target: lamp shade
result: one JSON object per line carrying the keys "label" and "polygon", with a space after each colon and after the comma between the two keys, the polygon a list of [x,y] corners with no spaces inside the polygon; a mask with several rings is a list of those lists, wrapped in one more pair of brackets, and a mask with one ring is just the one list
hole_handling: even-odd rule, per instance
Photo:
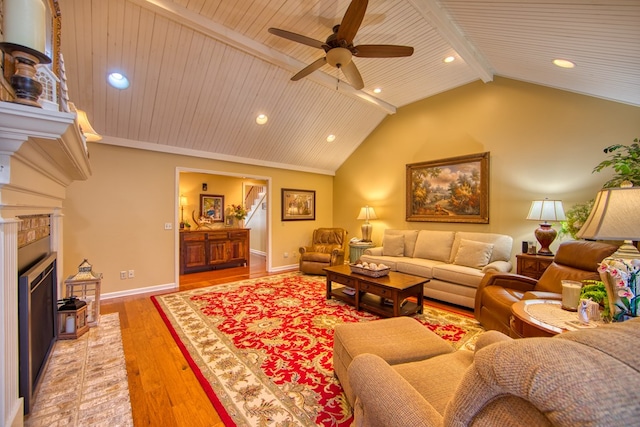
{"label": "lamp shade", "polygon": [[97,142],[102,140],[102,136],[97,133],[92,127],[89,121],[85,111],[78,109],[76,110],[78,121],[80,127],[82,132],[86,138],[87,141],[92,142]]}
{"label": "lamp shade", "polygon": [[186,206],[188,203],[187,197],[183,195],[181,195],[179,200],[180,206]]}
{"label": "lamp shade", "polygon": [[583,226],[576,235],[578,238],[605,240],[640,240],[640,187],[631,187],[629,188],[609,188],[601,190],[597,195],[592,210]]}
{"label": "lamp shade", "polygon": [[357,218],[359,220],[364,220],[368,221],[370,219],[377,219],[377,217],[373,208],[368,206],[366,206],[361,208],[360,212]]}
{"label": "lamp shade", "polygon": [[528,220],[548,221],[561,221],[566,219],[566,218],[561,200],[551,200],[545,199],[543,200],[533,201],[531,205],[529,213],[527,217]]}

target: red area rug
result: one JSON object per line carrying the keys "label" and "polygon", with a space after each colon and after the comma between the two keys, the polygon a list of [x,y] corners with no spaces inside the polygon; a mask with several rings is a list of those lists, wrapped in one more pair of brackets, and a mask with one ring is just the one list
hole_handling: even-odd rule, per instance
{"label": "red area rug", "polygon": [[[351,412],[338,381],[334,378],[332,365],[333,327],[339,323],[378,320],[376,315],[357,311],[352,307],[339,301],[325,299],[326,283],[325,278],[290,273],[152,297],[153,301],[225,425],[252,426],[349,426],[352,420]],[[483,330],[472,317],[425,306],[424,314],[413,316],[428,328],[452,343],[457,348],[472,348],[476,338]]]}

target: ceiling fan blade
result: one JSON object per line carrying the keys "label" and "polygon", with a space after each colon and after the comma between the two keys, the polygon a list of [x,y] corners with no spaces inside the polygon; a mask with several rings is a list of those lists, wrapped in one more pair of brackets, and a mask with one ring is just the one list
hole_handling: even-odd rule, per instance
{"label": "ceiling fan blade", "polygon": [[350,61],[348,64],[340,68],[343,72],[351,86],[358,90],[362,89],[364,87],[364,83],[362,79],[361,75],[353,61]]}
{"label": "ceiling fan blade", "polygon": [[322,50],[325,43],[311,38],[306,36],[284,30],[275,28],[269,28],[268,32],[272,34],[286,39],[313,47],[318,48]]}
{"label": "ceiling fan blade", "polygon": [[305,77],[321,67],[326,64],[326,58],[322,57],[309,65],[300,71],[291,78],[292,81],[297,81]]}
{"label": "ceiling fan blade", "polygon": [[377,58],[404,57],[413,55],[414,47],[393,45],[359,45],[354,48],[355,50],[354,56],[360,57]]}
{"label": "ceiling fan blade", "polygon": [[351,45],[356,34],[363,20],[368,4],[368,0],[352,0],[343,18],[337,33],[337,40],[346,40],[347,45]]}

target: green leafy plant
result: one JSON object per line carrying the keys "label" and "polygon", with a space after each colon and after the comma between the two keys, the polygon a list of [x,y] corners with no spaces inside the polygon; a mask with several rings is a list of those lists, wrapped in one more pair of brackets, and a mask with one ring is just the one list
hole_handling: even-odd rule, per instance
{"label": "green leafy plant", "polygon": [[602,281],[590,280],[583,280],[584,285],[582,288],[580,298],[583,299],[590,299],[595,302],[601,305],[603,309],[602,317],[606,319],[611,317],[610,311],[606,289],[604,284]]}
{"label": "green leafy plant", "polygon": [[593,199],[585,203],[576,204],[570,209],[565,212],[566,220],[561,222],[561,227],[557,234],[561,237],[568,235],[577,240],[576,234],[582,227],[586,221],[592,209],[594,203]]}
{"label": "green leafy plant", "polygon": [[626,181],[632,182],[634,186],[640,186],[640,142],[637,137],[631,145],[615,144],[605,148],[603,152],[611,155],[610,159],[602,161],[594,168],[593,172],[599,172],[608,167],[612,167],[616,173],[613,178],[605,183],[603,187],[606,188],[620,187]]}

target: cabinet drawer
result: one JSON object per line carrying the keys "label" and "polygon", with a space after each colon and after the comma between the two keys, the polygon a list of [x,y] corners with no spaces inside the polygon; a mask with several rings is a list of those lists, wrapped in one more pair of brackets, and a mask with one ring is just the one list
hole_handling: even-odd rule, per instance
{"label": "cabinet drawer", "polygon": [[360,290],[366,292],[383,297],[389,297],[393,294],[392,293],[389,289],[383,288],[370,284],[365,283],[360,285]]}
{"label": "cabinet drawer", "polygon": [[247,234],[246,231],[231,231],[227,234],[229,234],[229,238],[234,239],[245,239]]}
{"label": "cabinet drawer", "polygon": [[208,239],[211,240],[228,240],[228,236],[226,231],[221,231],[223,232],[209,232],[208,235]]}
{"label": "cabinet drawer", "polygon": [[205,239],[205,234],[199,233],[186,233],[182,234],[183,241],[204,241]]}

